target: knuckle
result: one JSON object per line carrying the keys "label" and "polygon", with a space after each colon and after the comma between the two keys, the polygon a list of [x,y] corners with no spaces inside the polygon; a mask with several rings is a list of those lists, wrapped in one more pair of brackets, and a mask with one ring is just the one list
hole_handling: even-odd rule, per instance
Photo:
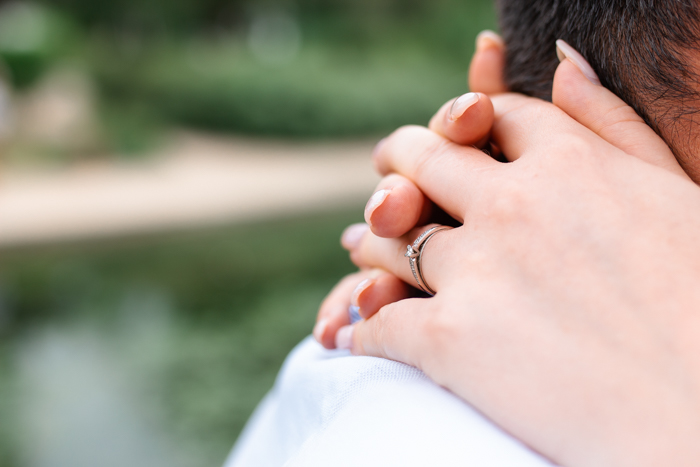
{"label": "knuckle", "polygon": [[[402,311],[405,311],[401,302],[395,302],[383,306],[367,323],[372,325],[368,338],[371,346],[372,355],[378,356],[389,359],[402,361],[415,366],[420,367],[419,361],[415,358],[421,355],[417,354],[413,351],[419,347],[415,341],[416,334],[407,334],[402,327],[409,326],[413,327],[412,323],[408,325],[405,321],[405,316],[402,316]],[[407,341],[410,337],[411,341]]]}
{"label": "knuckle", "polygon": [[398,138],[412,138],[416,136],[416,135],[420,135],[429,130],[427,128],[417,125],[405,125],[395,130],[390,137],[391,139]]}
{"label": "knuckle", "polygon": [[439,156],[445,153],[445,150],[449,143],[441,138],[431,138],[423,141],[421,145],[415,145],[414,148],[415,154],[413,167],[410,174],[414,179],[418,179],[422,175],[429,174],[435,166]]}
{"label": "knuckle", "polygon": [[[552,151],[546,154],[542,154],[544,160],[546,160],[546,165],[541,165],[537,167],[530,167],[536,170],[548,170],[550,175],[559,176],[585,169],[587,165],[600,158],[600,146],[592,143],[591,139],[583,135],[571,132],[567,132],[551,138],[551,145]],[[529,175],[537,175],[531,171]]]}
{"label": "knuckle", "polygon": [[390,338],[391,328],[393,325],[393,320],[390,318],[394,315],[395,307],[392,303],[381,308],[379,312],[375,315],[370,337],[371,341],[374,345],[375,353],[379,356],[386,358],[391,358],[392,355],[390,343]]}
{"label": "knuckle", "polygon": [[430,312],[430,317],[423,324],[423,328],[426,336],[426,340],[425,344],[428,346],[429,354],[442,354],[443,347],[449,346],[451,342],[455,342],[458,333],[452,318],[453,318],[450,312],[443,308],[438,308]]}
{"label": "knuckle", "polygon": [[509,223],[526,215],[529,203],[527,188],[518,180],[507,179],[502,181],[498,188],[498,194],[488,202],[485,214],[488,222]]}
{"label": "knuckle", "polygon": [[561,142],[560,147],[567,147],[567,149],[564,153],[568,158],[578,161],[586,160],[589,156],[593,155],[598,151],[594,151],[590,139],[577,134],[578,135],[569,135]]}
{"label": "knuckle", "polygon": [[355,333],[355,342],[353,346],[359,355],[371,355],[377,357],[390,358],[387,351],[386,334],[386,328],[389,324],[386,319],[386,307],[383,307],[370,319],[361,324],[361,333]]}
{"label": "knuckle", "polygon": [[590,156],[596,153],[590,139],[579,134],[573,134],[569,133],[567,134],[558,136],[557,138],[553,140],[553,147],[566,148],[566,151],[559,151],[552,153],[550,159],[552,159],[556,162],[557,160],[566,161],[567,164],[572,161],[581,161],[585,160]]}
{"label": "knuckle", "polygon": [[546,119],[551,109],[551,105],[539,99],[515,94],[504,94],[491,99],[500,110],[500,119],[515,122],[528,121]]}
{"label": "knuckle", "polygon": [[424,137],[426,132],[430,132],[426,128],[415,125],[406,125],[395,130],[386,140],[385,147],[393,154],[400,153],[405,146],[415,144],[416,141],[420,141]]}
{"label": "knuckle", "polygon": [[[400,128],[393,133],[389,139],[392,154],[402,158],[399,163],[406,161],[397,168],[410,178],[414,180],[421,174],[428,170],[434,161],[435,156],[443,153],[445,148],[449,143],[443,138],[439,136],[427,128],[421,126],[409,125]],[[410,157],[405,158],[406,154]]]}

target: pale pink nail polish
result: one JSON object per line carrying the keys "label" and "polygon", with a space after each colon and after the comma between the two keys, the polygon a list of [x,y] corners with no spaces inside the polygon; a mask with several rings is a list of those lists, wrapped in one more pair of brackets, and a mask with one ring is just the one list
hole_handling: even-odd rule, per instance
{"label": "pale pink nail polish", "polygon": [[368,288],[376,282],[376,279],[370,278],[362,281],[358,285],[354,290],[351,296],[351,305],[354,306],[359,307],[359,298],[362,293]]}
{"label": "pale pink nail polish", "polygon": [[383,189],[385,190],[380,190],[373,194],[369,200],[365,208],[364,215],[366,222],[371,225],[371,216],[374,211],[385,201],[391,192],[391,189]]}
{"label": "pale pink nail polish", "polygon": [[368,224],[362,223],[352,225],[347,228],[342,235],[341,239],[341,243],[344,248],[348,250],[353,250],[358,247],[362,239],[365,234],[370,228]]}
{"label": "pale pink nail polish", "polygon": [[494,32],[490,30],[484,30],[478,34],[476,41],[476,48],[477,52],[481,52],[490,48],[495,48],[500,49],[504,48],[504,44],[503,40],[499,35]]}
{"label": "pale pink nail polish", "polygon": [[568,59],[575,64],[588,80],[597,85],[602,85],[597,75],[591,66],[583,56],[575,49],[563,40],[556,40],[556,51],[560,62],[566,59]]}
{"label": "pale pink nail polish", "polygon": [[461,117],[467,110],[478,102],[479,102],[479,95],[475,93],[467,93],[455,100],[451,108],[450,112],[449,117],[451,121],[455,121]]}
{"label": "pale pink nail polish", "polygon": [[318,321],[314,327],[313,331],[313,335],[316,340],[320,343],[329,323],[328,319],[322,319]]}
{"label": "pale pink nail polish", "polygon": [[355,327],[354,324],[350,326],[346,326],[340,329],[336,335],[336,347],[339,349],[346,349],[348,350],[352,349],[353,341],[353,335]]}

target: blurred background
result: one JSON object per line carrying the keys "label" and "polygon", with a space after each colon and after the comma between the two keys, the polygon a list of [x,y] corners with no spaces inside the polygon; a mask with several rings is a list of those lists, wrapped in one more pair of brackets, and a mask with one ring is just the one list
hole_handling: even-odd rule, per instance
{"label": "blurred background", "polygon": [[69,466],[220,466],[251,412],[270,386],[286,354],[311,331],[318,305],[333,284],[352,268],[337,240],[345,225],[362,220],[362,208],[377,180],[368,158],[376,139],[403,124],[424,124],[443,102],[466,91],[466,72],[477,32],[496,26],[491,0],[205,0],[48,0],[0,2],[0,467]]}

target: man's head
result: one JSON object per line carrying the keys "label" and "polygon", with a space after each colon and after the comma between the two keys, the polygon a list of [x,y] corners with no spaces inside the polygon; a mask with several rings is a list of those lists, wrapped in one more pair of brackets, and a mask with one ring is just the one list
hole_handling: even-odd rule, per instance
{"label": "man's head", "polygon": [[591,64],[603,84],[633,107],[670,145],[685,168],[700,168],[699,130],[692,125],[700,116],[700,25],[700,7],[695,0],[497,0],[502,31],[507,51],[505,79],[511,90],[550,100],[552,80],[558,62],[554,48],[555,39],[563,39],[577,49]]}

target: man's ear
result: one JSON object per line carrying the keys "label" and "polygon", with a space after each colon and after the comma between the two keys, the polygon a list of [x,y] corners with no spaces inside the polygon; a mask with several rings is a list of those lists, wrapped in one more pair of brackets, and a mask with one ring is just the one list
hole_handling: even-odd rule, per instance
{"label": "man's ear", "polygon": [[470,67],[468,80],[469,88],[472,92],[478,92],[486,94],[495,94],[507,92],[509,91],[504,82],[505,46],[503,41],[500,36],[493,32],[487,30],[482,32],[477,36],[476,45],[476,51],[472,60]]}

